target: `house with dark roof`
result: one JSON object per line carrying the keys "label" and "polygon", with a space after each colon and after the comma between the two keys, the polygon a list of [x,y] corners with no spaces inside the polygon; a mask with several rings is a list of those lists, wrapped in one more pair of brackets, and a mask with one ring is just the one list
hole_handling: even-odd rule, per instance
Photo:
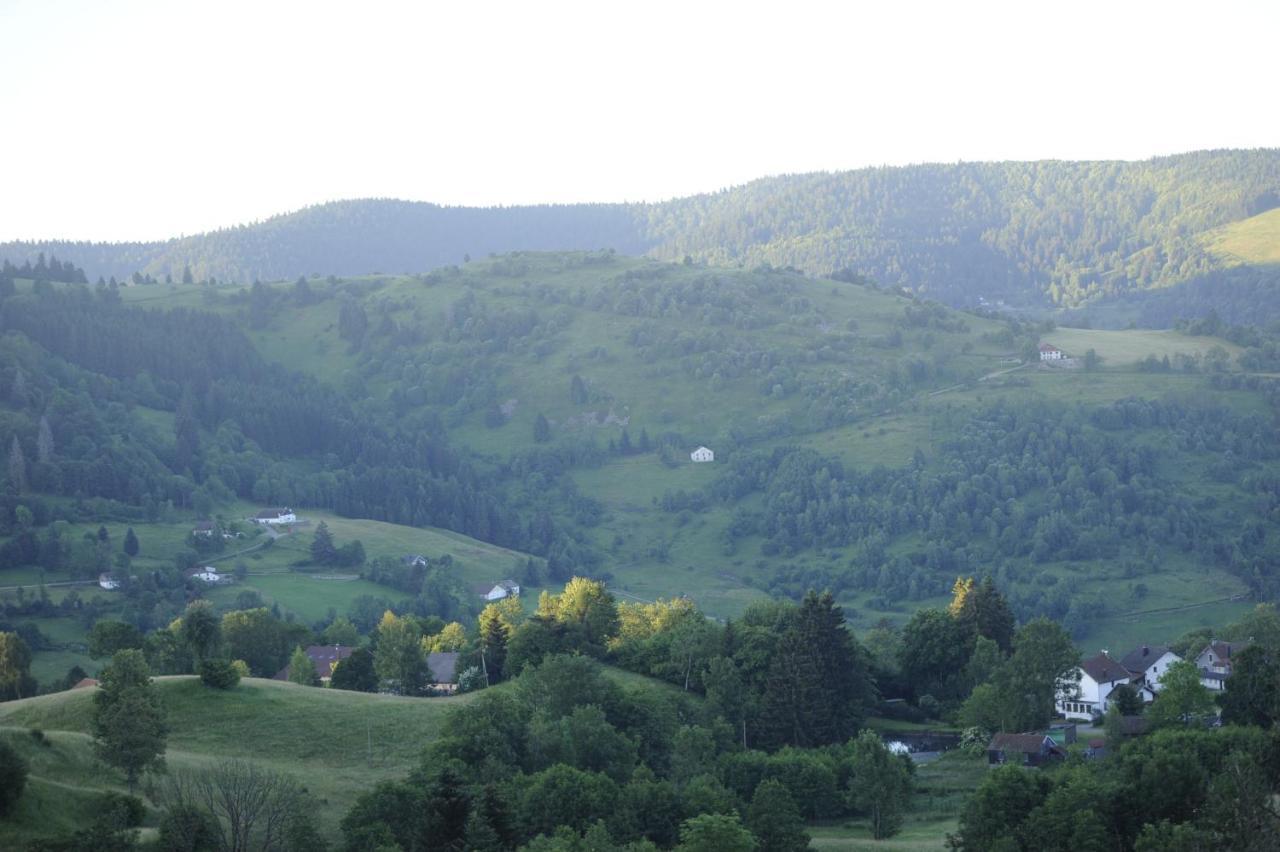
{"label": "house with dark roof", "polygon": [[1067,719],[1090,721],[1105,714],[1111,693],[1119,686],[1129,684],[1133,677],[1127,669],[1104,650],[1098,654],[1083,661],[1078,668],[1079,681],[1060,692],[1055,703],[1056,711]]}
{"label": "house with dark roof", "polygon": [[191,532],[192,536],[203,538],[209,538],[213,537],[215,530],[215,524],[211,521],[207,520],[197,521]]}
{"label": "house with dark roof", "polygon": [[1162,688],[1159,679],[1173,662],[1182,662],[1182,658],[1163,645],[1152,646],[1144,644],[1120,658],[1120,664],[1131,673],[1133,685],[1153,697]]}
{"label": "house with dark roof", "polygon": [[987,750],[989,762],[991,766],[1010,764],[1025,766],[1039,766],[1051,760],[1065,758],[1065,751],[1046,734],[1030,733],[1026,734],[1006,733],[996,733],[990,742]]}
{"label": "house with dark roof", "polygon": [[[353,646],[339,645],[317,645],[305,647],[304,652],[312,662],[322,683],[328,683],[332,676],[333,670],[337,663],[350,656],[355,649]],[[286,666],[272,678],[284,681],[289,680],[290,666]]]}
{"label": "house with dark roof", "polygon": [[1202,684],[1207,688],[1216,691],[1225,690],[1225,681],[1232,673],[1232,657],[1253,644],[1252,640],[1232,642],[1213,639],[1196,657],[1196,664],[1200,671]]}

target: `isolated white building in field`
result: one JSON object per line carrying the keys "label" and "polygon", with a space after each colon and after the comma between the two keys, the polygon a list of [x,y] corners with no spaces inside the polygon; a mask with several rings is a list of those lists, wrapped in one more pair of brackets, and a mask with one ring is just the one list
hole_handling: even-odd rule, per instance
{"label": "isolated white building in field", "polygon": [[1051,344],[1043,343],[1039,345],[1039,359],[1042,361],[1048,361],[1061,360],[1065,358],[1064,352]]}
{"label": "isolated white building in field", "polygon": [[691,453],[692,462],[699,463],[714,462],[714,452],[705,446],[701,446]]}

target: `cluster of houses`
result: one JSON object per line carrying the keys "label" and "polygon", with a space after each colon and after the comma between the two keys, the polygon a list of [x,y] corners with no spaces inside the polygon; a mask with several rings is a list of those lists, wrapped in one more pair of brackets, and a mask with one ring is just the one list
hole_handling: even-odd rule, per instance
{"label": "cluster of houses", "polygon": [[[1154,701],[1161,688],[1160,679],[1172,663],[1183,661],[1181,657],[1164,646],[1144,645],[1116,660],[1105,650],[1083,661],[1079,669],[1079,688],[1072,693],[1059,696],[1056,709],[1064,718],[1091,721],[1101,718],[1108,711],[1111,694],[1122,685],[1132,686],[1147,704]],[[1221,691],[1231,673],[1233,655],[1251,645],[1250,641],[1230,642],[1214,639],[1196,656],[1195,663],[1200,672],[1201,684],[1213,691]]]}
{"label": "cluster of houses", "polygon": [[[1066,745],[1076,742],[1076,728],[1072,720],[1095,724],[1105,716],[1116,688],[1127,686],[1135,690],[1145,703],[1153,702],[1162,688],[1160,678],[1172,664],[1184,659],[1165,646],[1142,645],[1117,660],[1104,650],[1082,662],[1078,669],[1079,687],[1057,697],[1056,710],[1068,723],[1051,727],[1047,733],[997,733],[988,744],[988,761],[992,765],[1011,763],[1033,767],[1066,756]],[[1221,691],[1231,674],[1233,656],[1252,644],[1252,641],[1232,642],[1213,639],[1199,652],[1194,661],[1200,673],[1201,684],[1210,690]],[[1136,736],[1146,732],[1146,719],[1141,716],[1126,716],[1121,719],[1122,735]],[[1093,756],[1100,754],[1106,746],[1104,739],[1090,739],[1087,754]]]}
{"label": "cluster of houses", "polygon": [[[456,677],[460,652],[433,652],[426,655],[426,666],[428,674],[427,690],[436,693],[452,693],[457,691]],[[322,684],[328,686],[332,678],[334,669],[337,664],[351,655],[356,647],[347,645],[314,645],[306,647],[303,651],[313,664]],[[291,667],[287,666],[273,676],[274,680],[289,681]]]}

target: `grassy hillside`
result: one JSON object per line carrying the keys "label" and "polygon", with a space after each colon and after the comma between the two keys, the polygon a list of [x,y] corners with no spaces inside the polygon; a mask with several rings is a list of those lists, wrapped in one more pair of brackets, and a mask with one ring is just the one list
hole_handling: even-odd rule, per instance
{"label": "grassy hillside", "polygon": [[1252,217],[1226,225],[1207,234],[1205,238],[1209,250],[1229,264],[1280,264],[1280,207]]}
{"label": "grassy hillside", "polygon": [[[311,688],[266,680],[246,679],[233,691],[208,690],[194,676],[157,679],[170,728],[166,761],[171,769],[199,768],[226,758],[244,759],[296,776],[323,806],[316,812],[324,833],[332,834],[355,796],[382,780],[401,777],[418,762],[423,747],[437,736],[445,712],[470,701],[472,696],[419,699]],[[124,789],[123,780],[93,760],[89,736],[92,690],[75,691],[0,704],[0,734],[16,745],[32,763],[34,796],[14,820],[0,822],[0,847],[19,837],[46,834],[54,827],[37,821],[45,813],[58,813],[71,825],[76,812],[44,805],[49,790],[72,790],[74,801],[90,799],[91,790]],[[26,731],[32,727],[48,732],[52,747],[36,745]]]}
{"label": "grassy hillside", "polygon": [[[401,779],[420,762],[423,749],[438,736],[446,714],[473,701],[478,693],[425,699],[307,687],[269,680],[245,679],[232,691],[206,689],[195,677],[159,677],[155,681],[166,712],[169,731],[165,761],[170,770],[197,769],[231,757],[293,775],[316,798],[318,827],[326,837],[337,837],[338,824],[356,796],[383,780]],[[0,736],[15,746],[31,765],[31,778],[16,815],[0,822],[0,848],[8,849],[27,839],[81,827],[97,806],[96,797],[104,790],[125,791],[124,778],[93,759],[90,735],[93,689],[84,689],[0,704]],[[604,673],[627,689],[677,694],[675,686],[606,666]],[[43,730],[51,744],[42,746],[29,735],[32,728]]]}
{"label": "grassy hillside", "polygon": [[[257,592],[268,607],[277,604],[282,613],[306,624],[327,622],[330,609],[345,615],[357,597],[369,596],[395,602],[404,596],[399,591],[360,579],[356,569],[298,572],[293,568],[310,560],[310,546],[316,524],[325,521],[340,544],[360,539],[369,559],[419,554],[435,559],[447,555],[452,558],[454,575],[467,587],[519,575],[528,556],[445,530],[404,526],[369,520],[344,518],[322,510],[304,510],[301,523],[274,539],[242,520],[257,511],[256,504],[242,503],[222,508],[217,514],[226,524],[238,523],[247,537],[229,541],[224,551],[210,554],[201,561],[229,573],[242,564],[249,574],[242,582],[209,590],[208,596],[219,608],[232,609],[243,592]],[[64,535],[76,540],[105,526],[113,543],[123,541],[127,527],[134,528],[142,549],[133,562],[135,573],[170,569],[177,555],[188,550],[191,519],[130,523],[112,522],[64,525]],[[32,673],[43,685],[58,681],[75,664],[92,673],[101,665],[86,654],[89,625],[81,617],[27,617],[54,646],[33,652]],[[73,592],[86,602],[96,601],[102,614],[119,618],[126,606],[122,592],[101,590],[93,581],[70,586],[75,577],[68,571],[46,571],[30,568],[0,572],[0,599],[14,600],[19,586],[34,596],[44,582],[47,596],[56,604]]]}

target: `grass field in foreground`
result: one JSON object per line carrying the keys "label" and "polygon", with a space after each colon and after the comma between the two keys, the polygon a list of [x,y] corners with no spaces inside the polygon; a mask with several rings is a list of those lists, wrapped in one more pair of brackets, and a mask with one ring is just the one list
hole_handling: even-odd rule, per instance
{"label": "grass field in foreground", "polygon": [[[318,800],[317,816],[325,833],[333,833],[355,796],[382,780],[403,777],[419,760],[423,747],[436,738],[445,715],[451,708],[468,704],[475,696],[421,699],[305,687],[260,679],[244,679],[236,689],[225,692],[205,688],[195,677],[157,678],[170,729],[166,761],[171,769],[199,768],[224,758],[242,758],[295,776]],[[32,769],[35,784],[80,790],[123,789],[122,777],[92,760],[89,732],[93,690],[88,689],[0,704],[0,732],[23,742],[29,728],[38,727],[50,733],[55,745],[47,751],[35,746]],[[0,821],[0,848],[11,848],[15,832],[49,830],[17,821],[19,826]],[[36,807],[26,815],[34,819],[46,810]]]}
{"label": "grass field in foreground", "polygon": [[[309,687],[263,679],[243,679],[233,691],[207,689],[193,676],[156,678],[156,684],[166,710],[169,735],[165,759],[169,769],[199,769],[226,758],[239,758],[295,776],[317,800],[316,818],[323,835],[336,838],[338,824],[356,797],[382,780],[403,778],[420,760],[424,748],[438,736],[447,713],[471,703],[479,693],[437,698],[412,698]],[[83,826],[82,817],[95,807],[94,797],[106,789],[124,790],[123,776],[93,760],[89,735],[94,689],[82,689],[0,704],[0,735],[15,744],[31,764],[32,794],[13,819],[0,821],[0,849],[11,849],[33,837]],[[603,673],[629,690],[651,690],[673,695],[680,690],[669,684],[607,667]],[[28,735],[31,728],[43,729],[54,744],[41,747]],[[46,794],[58,790],[70,791],[66,805]]]}

